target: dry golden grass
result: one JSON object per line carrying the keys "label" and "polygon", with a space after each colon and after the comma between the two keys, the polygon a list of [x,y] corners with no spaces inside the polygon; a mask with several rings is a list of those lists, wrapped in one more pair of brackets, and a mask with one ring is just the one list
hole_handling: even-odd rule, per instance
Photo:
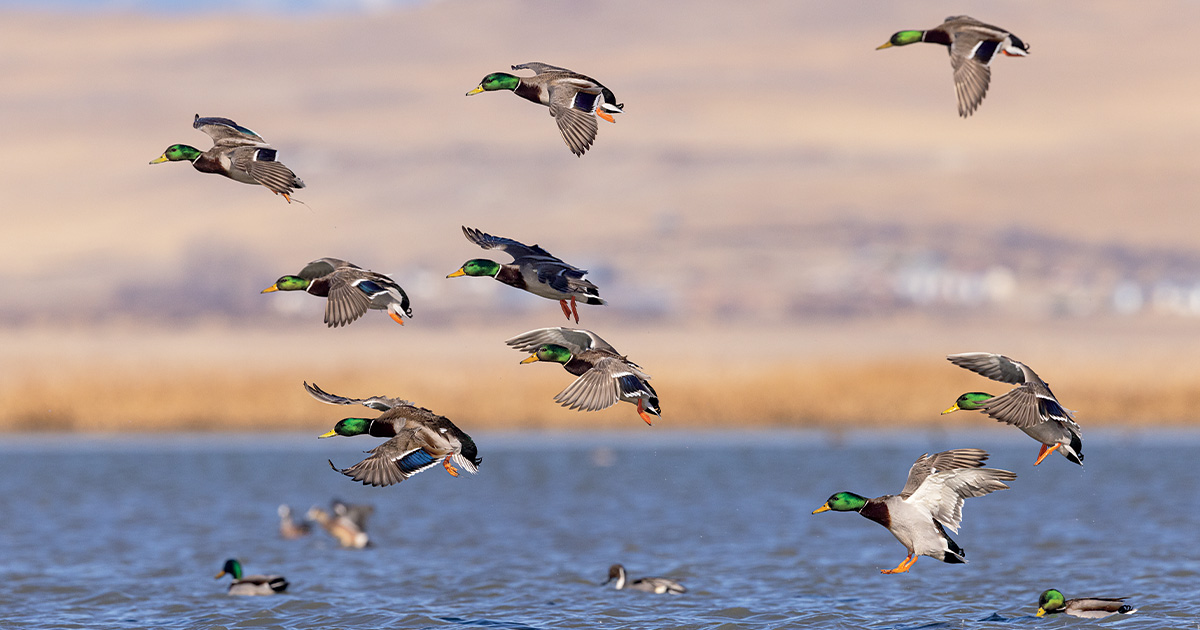
{"label": "dry golden grass", "polygon": [[[890,360],[835,363],[774,363],[731,367],[715,372],[685,362],[656,366],[653,376],[666,415],[655,425],[660,429],[760,427],[829,428],[908,426],[952,426],[992,422],[976,414],[939,415],[962,391],[1002,392],[1008,387],[935,362]],[[318,403],[303,393],[294,370],[277,368],[247,370],[238,373],[203,367],[161,370],[151,376],[135,369],[58,371],[54,379],[33,376],[18,380],[0,403],[0,431],[160,432],[165,431],[326,431],[341,417],[376,415],[363,407],[339,408]],[[503,377],[481,378],[468,385],[460,379],[470,373],[452,364],[436,364],[409,371],[401,381],[374,368],[338,368],[315,378],[326,390],[360,398],[377,394],[411,396],[417,403],[449,416],[467,430],[528,429],[632,429],[642,426],[631,406],[622,404],[595,414],[562,409],[551,398],[573,378],[555,366],[510,366]],[[1116,378],[1106,371],[1085,371],[1054,381],[1056,392],[1067,406],[1079,410],[1077,417],[1084,427],[1108,426],[1195,425],[1191,402],[1200,396],[1200,381]]]}

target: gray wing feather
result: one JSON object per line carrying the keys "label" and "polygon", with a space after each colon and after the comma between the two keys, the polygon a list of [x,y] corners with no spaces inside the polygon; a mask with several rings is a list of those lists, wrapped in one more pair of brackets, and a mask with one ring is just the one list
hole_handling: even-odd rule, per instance
{"label": "gray wing feather", "polygon": [[967,448],[950,450],[933,454],[924,454],[918,458],[910,469],[906,485],[899,495],[903,498],[909,498],[933,471],[942,472],[956,469],[981,467],[988,457],[988,453],[981,449]]}
{"label": "gray wing feather", "polygon": [[502,237],[493,236],[475,228],[462,227],[463,233],[468,240],[484,249],[498,249],[511,255],[515,259],[526,257],[534,257],[549,254],[540,248],[530,247],[513,239]]}
{"label": "gray wing feather", "polygon": [[532,71],[536,74],[542,74],[548,72],[558,72],[573,73],[573,71],[563,68],[540,62],[530,62],[511,66],[512,71],[527,69]]}
{"label": "gray wing feather", "polygon": [[970,370],[993,380],[1013,384],[1022,384],[1027,382],[1036,381],[1040,382],[1040,378],[1027,366],[1000,354],[984,353],[962,353],[947,356],[947,360],[962,368]]}
{"label": "gray wing feather", "polygon": [[528,331],[509,339],[505,343],[518,351],[529,352],[534,352],[542,345],[548,344],[561,345],[575,354],[588,349],[605,350],[615,354],[619,354],[613,347],[593,332],[583,329],[573,329],[562,327],[553,327]]}
{"label": "gray wing feather", "polygon": [[339,259],[326,257],[312,261],[305,266],[296,276],[311,280],[332,274],[335,270],[341,267],[348,266],[353,267],[354,265]]}
{"label": "gray wing feather", "polygon": [[609,358],[604,360],[578,378],[570,385],[556,396],[554,400],[571,409],[586,411],[598,411],[616,404],[621,399],[618,384],[613,375],[615,370],[627,372],[627,368],[617,360]]}
{"label": "gray wing feather", "polygon": [[983,408],[984,413],[997,420],[1024,429],[1033,427],[1047,420],[1040,412],[1040,407],[1037,394],[1030,387],[1021,386],[988,401]]}
{"label": "gray wing feather", "polygon": [[296,189],[304,188],[305,184],[295,173],[282,163],[275,161],[263,161],[251,159],[245,162],[245,170],[253,179],[273,192],[280,194],[291,194]]}
{"label": "gray wing feather", "polygon": [[197,113],[193,124],[194,128],[203,132],[211,137],[215,145],[228,146],[257,146],[268,147],[264,139],[254,131],[242,126],[227,118],[215,117],[200,117]]}
{"label": "gray wing feather", "polygon": [[[978,107],[984,99],[988,90],[990,82],[990,67],[973,58],[966,57],[970,52],[970,48],[960,52],[959,40],[957,37],[951,51],[951,60],[958,105],[959,116],[965,117],[970,116]],[[979,39],[974,39],[974,43],[978,43]]]}
{"label": "gray wing feather", "polygon": [[598,124],[594,112],[583,112],[573,107],[574,94],[580,90],[554,85],[550,85],[550,113],[555,119],[563,139],[574,154],[581,157],[594,142],[598,129]]}
{"label": "gray wing feather", "polygon": [[304,383],[305,390],[317,400],[329,404],[350,405],[357,404],[380,411],[388,411],[395,407],[412,406],[411,402],[403,399],[390,397],[376,396],[365,399],[350,398],[332,394],[325,391],[315,384]]}
{"label": "gray wing feather", "polygon": [[928,476],[912,495],[903,500],[924,506],[935,519],[953,532],[957,533],[962,520],[962,508],[965,498],[982,496],[995,491],[1010,488],[1003,482],[1016,479],[1016,474],[1006,470],[983,468],[966,468],[940,472],[936,472]]}
{"label": "gray wing feather", "polygon": [[337,327],[349,324],[356,320],[366,313],[370,305],[370,298],[361,290],[354,286],[350,281],[356,277],[353,270],[346,270],[350,273],[335,272],[329,280],[330,284],[324,320],[328,327]]}

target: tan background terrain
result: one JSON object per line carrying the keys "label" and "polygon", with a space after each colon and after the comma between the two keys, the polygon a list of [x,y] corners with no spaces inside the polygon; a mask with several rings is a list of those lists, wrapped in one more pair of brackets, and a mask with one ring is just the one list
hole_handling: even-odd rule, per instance
{"label": "tan background terrain", "polygon": [[[447,414],[465,428],[640,426],[628,404],[590,415],[564,410],[550,400],[572,377],[553,365],[520,366],[503,339],[532,328],[565,324],[556,304],[481,279],[443,279],[468,258],[487,255],[461,237],[460,224],[540,245],[591,272],[611,306],[582,308],[582,321],[652,373],[663,404],[662,428],[756,425],[992,424],[974,415],[937,416],[962,391],[1004,389],[944,362],[947,352],[1003,351],[1034,366],[1083,424],[1191,424],[1200,381],[1200,261],[1197,164],[1199,72],[1191,53],[1200,5],[1184,2],[847,3],[793,2],[590,3],[446,0],[373,13],[194,15],[4,13],[0,22],[0,206],[6,285],[0,305],[0,427],[12,430],[325,430],[347,411],[318,404],[302,393],[302,379],[349,396],[398,395]],[[546,111],[506,93],[463,97],[486,73],[534,59],[565,66],[603,80],[627,107],[581,160],[569,154]],[[208,148],[209,139],[189,126],[195,114],[230,117],[262,134],[309,186],[296,195],[306,206],[178,164],[146,165],[172,142]],[[320,299],[257,292],[319,256],[337,256],[395,276],[412,298],[415,318],[402,328],[375,312],[346,329],[325,329]],[[931,45],[875,51],[897,29],[931,27],[957,12],[1010,28],[1032,46],[1029,58],[996,60],[990,93],[972,119],[958,119],[946,51]]]}

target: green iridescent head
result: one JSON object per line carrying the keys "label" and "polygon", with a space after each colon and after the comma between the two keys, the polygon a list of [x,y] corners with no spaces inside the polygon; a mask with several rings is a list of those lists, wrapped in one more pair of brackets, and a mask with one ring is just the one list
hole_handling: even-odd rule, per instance
{"label": "green iridescent head", "polygon": [[515,90],[521,82],[521,78],[511,74],[501,72],[489,74],[483,78],[479,86],[467,93],[468,96],[480,93],[486,91],[509,90]]}
{"label": "green iridescent head", "polygon": [[888,42],[878,47],[877,50],[895,46],[904,46],[922,41],[924,36],[924,31],[918,30],[904,30],[896,33],[892,35]]}
{"label": "green iridescent head", "polygon": [[214,577],[220,578],[227,574],[231,575],[236,580],[242,579],[243,573],[242,568],[239,561],[235,559],[226,560],[220,573],[219,573]]}
{"label": "green iridescent head", "polygon": [[838,492],[830,497],[824,505],[811,513],[815,514],[830,510],[844,512],[861,510],[866,504],[868,499],[859,495],[848,492]]}
{"label": "green iridescent head", "polygon": [[1065,605],[1065,597],[1062,593],[1055,589],[1049,589],[1040,594],[1039,601],[1039,609],[1036,616],[1040,617],[1048,613],[1056,612]]}
{"label": "green iridescent head", "polygon": [[447,276],[449,278],[465,276],[482,277],[495,277],[499,272],[501,268],[500,264],[494,261],[487,259],[472,259],[463,264],[460,269]]}
{"label": "green iridescent head", "polygon": [[194,161],[203,153],[191,145],[175,144],[168,147],[161,156],[150,162],[150,164],[156,164],[171,161]]}
{"label": "green iridescent head", "polygon": [[339,421],[332,430],[317,437],[321,438],[332,437],[336,435],[350,437],[369,433],[370,427],[372,420],[363,418],[346,418]]}
{"label": "green iridescent head", "polygon": [[554,362],[565,364],[571,360],[573,355],[570,350],[562,346],[551,344],[546,344],[540,346],[535,353],[521,362],[522,364],[539,361]]}
{"label": "green iridescent head", "polygon": [[291,291],[306,290],[310,284],[310,280],[296,276],[290,275],[286,275],[279,278],[276,283],[260,292],[263,293],[278,291]]}
{"label": "green iridescent head", "polygon": [[959,396],[954,405],[941,413],[943,415],[960,410],[969,410],[967,411],[981,410],[987,402],[994,398],[991,394],[980,392],[968,392]]}

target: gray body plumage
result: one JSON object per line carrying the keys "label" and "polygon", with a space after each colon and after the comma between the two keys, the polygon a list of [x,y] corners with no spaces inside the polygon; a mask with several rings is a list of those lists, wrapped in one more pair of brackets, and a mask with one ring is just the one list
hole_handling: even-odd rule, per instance
{"label": "gray body plumage", "polygon": [[615,590],[622,590],[627,589],[658,594],[682,594],[687,591],[686,587],[672,579],[660,577],[647,577],[630,580],[627,577],[625,568],[620,564],[614,564],[609,568],[608,578],[602,585],[615,581]]}

